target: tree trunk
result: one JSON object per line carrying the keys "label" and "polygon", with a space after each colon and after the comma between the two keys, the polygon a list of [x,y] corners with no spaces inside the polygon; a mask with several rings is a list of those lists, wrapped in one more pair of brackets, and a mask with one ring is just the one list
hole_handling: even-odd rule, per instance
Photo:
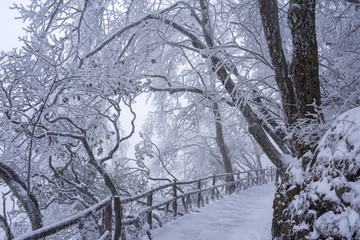
{"label": "tree trunk", "polygon": [[[218,103],[214,102],[213,105],[213,113],[215,118],[216,134],[216,141],[221,153],[223,161],[225,173],[229,173],[229,174],[233,173],[232,165],[229,154],[228,149],[225,142],[223,134],[223,130],[221,121],[222,121]],[[235,190],[235,184],[233,184],[227,187],[229,194],[232,194]],[[226,182],[234,182],[234,176],[232,175],[227,175],[226,178]]]}

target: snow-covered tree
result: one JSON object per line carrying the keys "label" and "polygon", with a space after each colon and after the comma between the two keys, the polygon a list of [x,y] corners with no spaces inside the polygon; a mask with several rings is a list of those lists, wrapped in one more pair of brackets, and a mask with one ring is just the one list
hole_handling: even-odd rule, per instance
{"label": "snow-covered tree", "polygon": [[[287,175],[278,191],[277,206],[291,209],[293,199],[312,188],[322,161],[318,152],[326,147],[320,139],[339,114],[359,106],[359,2],[355,0],[342,1],[328,0],[266,0],[250,1],[216,0],[156,1],[66,0],[56,1],[31,1],[28,7],[14,6],[29,23],[23,49],[2,55],[1,64],[1,123],[3,131],[1,137],[1,177],[19,199],[28,215],[33,229],[39,228],[45,220],[40,216],[41,206],[56,202],[57,207],[83,208],[98,201],[109,193],[114,196],[124,192],[112,169],[125,165],[120,161],[125,147],[121,144],[134,133],[134,124],[130,130],[123,130],[120,123],[124,108],[135,118],[132,106],[134,98],[143,92],[152,91],[156,106],[143,142],[137,145],[138,164],[148,156],[166,172],[158,171],[158,178],[186,177],[200,165],[205,151],[207,169],[217,170],[220,162],[228,173],[235,167],[226,164],[240,162],[236,156],[244,160],[238,168],[260,166],[259,151],[245,152],[238,146],[249,146],[254,140],[274,165]],[[307,215],[297,218],[294,210],[286,213],[276,212],[274,216],[274,237],[292,238],[333,237],[315,222],[328,212],[316,205],[316,214],[309,220]],[[298,171],[302,171],[306,183],[293,182]],[[357,169],[360,159],[356,155],[351,172]],[[152,170],[143,165],[141,171],[150,177]],[[351,211],[359,218],[359,210],[350,202]],[[93,216],[101,235],[101,223],[98,216]],[[351,174],[351,182],[358,182],[358,174]],[[327,199],[321,195],[318,204],[326,203]],[[335,189],[345,182],[333,181]],[[346,167],[338,176],[347,176]],[[287,188],[295,183],[295,190]],[[190,162],[193,169],[185,168]],[[335,216],[331,224],[337,224]],[[301,223],[304,228],[295,227]]]}

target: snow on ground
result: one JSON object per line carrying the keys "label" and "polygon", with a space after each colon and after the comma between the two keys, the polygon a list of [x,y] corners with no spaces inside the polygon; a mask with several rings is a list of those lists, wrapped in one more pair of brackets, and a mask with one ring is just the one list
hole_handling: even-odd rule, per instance
{"label": "snow on ground", "polygon": [[200,212],[194,212],[178,218],[166,224],[161,228],[156,229],[152,231],[153,240],[245,240],[271,240],[271,234],[272,206],[275,191],[275,187],[273,183],[260,186],[256,186],[247,190],[242,191],[238,194],[234,194],[202,208]]}

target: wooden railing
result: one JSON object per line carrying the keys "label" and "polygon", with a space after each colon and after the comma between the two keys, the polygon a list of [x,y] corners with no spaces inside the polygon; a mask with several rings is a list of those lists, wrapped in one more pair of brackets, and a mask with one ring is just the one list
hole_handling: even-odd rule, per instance
{"label": "wooden railing", "polygon": [[[153,219],[157,221],[159,226],[162,226],[162,221],[152,212],[155,210],[167,213],[171,212],[173,217],[187,213],[196,207],[200,208],[211,200],[222,198],[221,192],[228,194],[230,186],[240,191],[255,185],[260,185],[274,180],[275,176],[275,168],[266,168],[228,174],[213,175],[189,181],[176,181],[158,186],[139,194],[119,200],[120,197],[110,197],[106,198],[94,205],[72,216],[55,223],[30,232],[15,238],[17,240],[40,238],[46,237],[69,227],[82,221],[87,217],[103,209],[105,232],[99,239],[111,239],[112,231],[112,223],[113,207],[120,207],[123,209],[130,204],[136,204],[136,212],[133,214],[128,214],[121,220],[122,228],[128,225],[141,223],[148,226],[145,230],[150,240],[151,238],[149,230],[153,228]],[[225,178],[230,175],[234,176],[234,182],[225,182]]]}

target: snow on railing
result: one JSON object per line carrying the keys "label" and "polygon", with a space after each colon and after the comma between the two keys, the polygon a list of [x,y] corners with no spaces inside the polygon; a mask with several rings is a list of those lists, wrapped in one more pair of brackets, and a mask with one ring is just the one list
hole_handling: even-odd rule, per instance
{"label": "snow on railing", "polygon": [[[266,169],[256,169],[247,171],[225,174],[213,175],[189,181],[176,181],[158,186],[139,194],[129,197],[121,199],[120,204],[121,207],[134,202],[144,205],[145,207],[138,211],[136,213],[121,220],[121,224],[124,226],[144,221],[147,225],[148,229],[146,232],[151,240],[149,229],[153,229],[153,219],[154,217],[161,227],[163,223],[153,213],[154,210],[164,210],[165,213],[172,212],[174,217],[178,215],[184,215],[179,210],[178,200],[181,199],[182,208],[186,214],[192,207],[192,199],[196,199],[196,207],[200,208],[204,206],[205,202],[209,202],[209,195],[211,200],[218,199],[222,196],[218,188],[225,188],[225,194],[230,194],[229,185],[240,191],[255,185],[260,185],[269,181],[273,181],[275,177],[275,168],[268,168]],[[87,217],[103,209],[104,218],[105,232],[99,239],[111,239],[112,225],[111,227],[112,210],[114,199],[120,197],[108,197],[94,205],[72,216],[57,222],[19,236],[14,240],[21,240],[41,238],[54,234],[58,232],[82,221]],[[154,198],[156,193],[160,192],[170,188],[167,195],[171,192],[171,197],[164,200]],[[216,184],[217,178],[222,180],[228,176],[234,176],[234,181]],[[206,192],[210,192],[209,193],[205,201],[204,197]],[[146,197],[146,203],[140,200]],[[193,184],[196,184],[195,190],[194,188]],[[187,190],[181,189],[187,187]],[[240,176],[245,175],[245,177]]]}

